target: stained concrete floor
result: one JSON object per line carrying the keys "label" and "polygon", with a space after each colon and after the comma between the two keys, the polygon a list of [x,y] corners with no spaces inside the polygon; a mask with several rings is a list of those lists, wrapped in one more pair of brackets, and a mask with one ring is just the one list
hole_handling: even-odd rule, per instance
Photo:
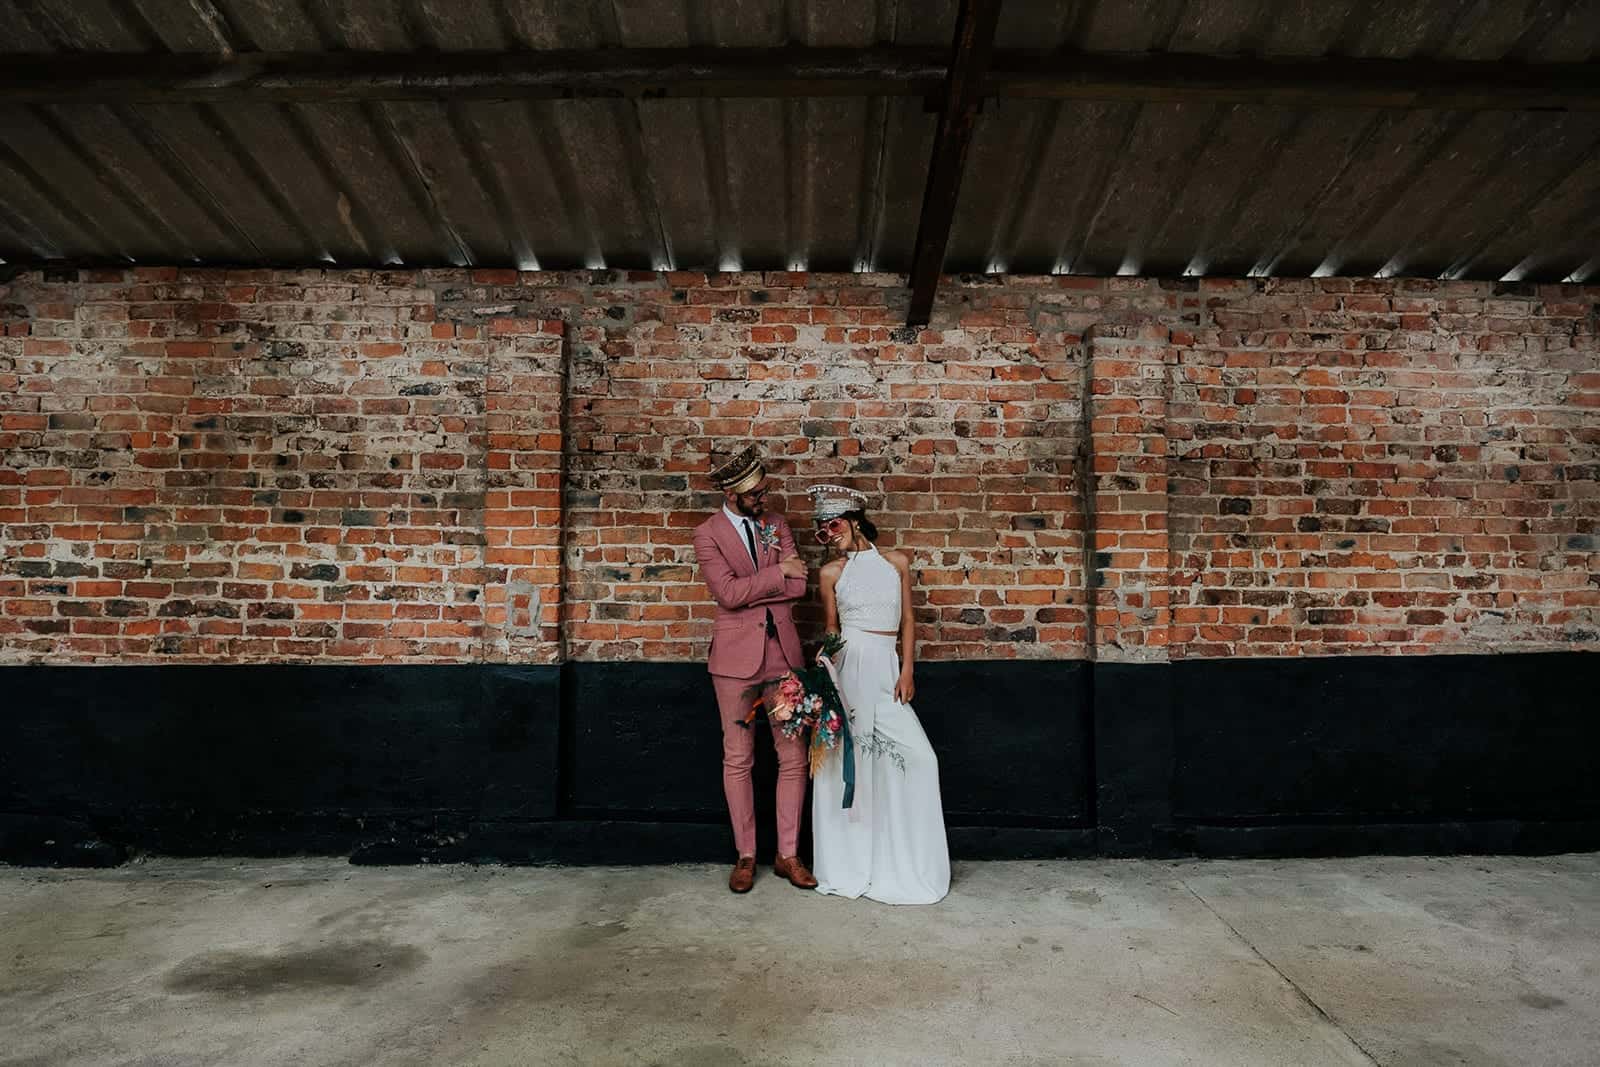
{"label": "stained concrete floor", "polygon": [[763,871],[754,894],[736,898],[723,889],[723,868],[365,868],[334,861],[146,861],[102,873],[0,869],[0,1064],[771,1064],[813,1062],[879,1064],[1594,1064],[1600,1061],[1600,854],[1559,857],[1245,862],[1037,862],[957,864],[951,897],[935,908],[897,908],[801,893]]}

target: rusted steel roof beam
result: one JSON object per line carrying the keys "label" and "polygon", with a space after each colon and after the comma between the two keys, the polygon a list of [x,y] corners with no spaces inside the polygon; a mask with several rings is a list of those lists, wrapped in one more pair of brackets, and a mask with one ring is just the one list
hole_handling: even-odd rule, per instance
{"label": "rusted steel roof beam", "polygon": [[[114,55],[11,55],[0,69],[0,102],[12,103],[310,102],[385,100],[867,96],[921,96],[935,98],[944,89],[949,55],[942,49],[881,46],[867,49],[779,48],[686,48],[496,53],[363,53],[359,52]],[[1323,108],[1600,111],[1600,71],[1594,63],[1532,64],[1488,61],[1220,57],[1169,53],[1123,54],[994,52],[985,75],[972,83],[975,97],[1148,102],[1199,102]]]}

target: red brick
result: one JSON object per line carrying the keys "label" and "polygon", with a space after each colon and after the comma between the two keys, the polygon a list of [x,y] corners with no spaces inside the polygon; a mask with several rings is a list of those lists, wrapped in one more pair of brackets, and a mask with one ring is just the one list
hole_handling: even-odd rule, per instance
{"label": "red brick", "polygon": [[[808,481],[841,478],[874,494],[886,541],[915,551],[924,657],[1086,656],[1091,598],[1098,656],[1138,658],[1482,650],[1479,623],[1495,610],[1495,648],[1591,647],[1596,594],[1581,582],[1595,523],[1595,436],[1576,415],[1600,402],[1590,290],[1565,286],[1482,313],[1438,292],[1332,278],[1270,293],[1255,281],[1203,279],[1196,297],[1144,279],[1059,277],[962,288],[962,315],[903,339],[895,289],[846,275],[649,274],[379,273],[379,284],[418,289],[402,331],[386,307],[366,317],[355,274],[184,272],[203,299],[170,299],[158,269],[112,300],[81,308],[72,289],[24,275],[8,295],[53,334],[22,337],[22,357],[52,362],[0,374],[0,487],[8,557],[45,561],[70,544],[98,569],[62,598],[47,579],[4,602],[43,605],[34,630],[0,630],[0,659],[29,658],[24,641],[60,641],[46,658],[153,654],[152,635],[182,637],[178,659],[407,659],[702,658],[713,610],[694,570],[688,536],[716,500],[703,483],[707,446],[751,435],[769,452],[778,502],[804,527]],[[172,325],[258,319],[263,305],[341,305],[338,322],[309,312],[292,327],[317,375],[291,378],[257,347],[171,336]],[[490,288],[483,303],[520,301],[492,286],[537,286],[539,311],[473,321],[438,296],[465,283]],[[165,602],[224,599],[257,612],[236,620],[156,615]],[[1548,351],[1545,334],[1561,337],[1561,355],[1534,385],[1519,353]],[[1423,352],[1394,346],[1391,313],[1434,340]],[[242,360],[231,393],[216,393],[214,361]],[[1085,588],[1083,544],[1092,534],[1101,587]],[[129,323],[122,341],[103,340],[79,324]],[[1309,342],[1289,324],[1313,315],[1327,338]],[[149,359],[149,377],[130,376],[121,359]],[[307,413],[312,421],[281,432],[273,420]],[[281,495],[270,507],[253,498],[268,485]]]}

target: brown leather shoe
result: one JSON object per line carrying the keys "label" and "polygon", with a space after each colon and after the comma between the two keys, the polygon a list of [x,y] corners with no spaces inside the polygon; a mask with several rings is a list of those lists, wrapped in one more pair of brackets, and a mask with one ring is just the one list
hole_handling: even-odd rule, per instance
{"label": "brown leather shoe", "polygon": [[729,877],[729,889],[735,893],[748,893],[752,890],[756,869],[756,862],[754,857],[740,856]]}
{"label": "brown leather shoe", "polygon": [[804,889],[814,889],[819,884],[817,880],[797,856],[790,857],[776,857],[774,864],[774,873],[779,876],[785,878],[796,887]]}

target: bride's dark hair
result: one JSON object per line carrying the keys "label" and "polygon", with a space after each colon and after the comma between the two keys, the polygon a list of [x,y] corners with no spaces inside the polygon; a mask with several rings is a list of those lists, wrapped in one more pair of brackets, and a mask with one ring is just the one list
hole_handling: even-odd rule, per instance
{"label": "bride's dark hair", "polygon": [[840,517],[856,522],[861,532],[869,542],[876,542],[878,534],[875,524],[867,517],[864,509],[856,509],[845,513]]}

